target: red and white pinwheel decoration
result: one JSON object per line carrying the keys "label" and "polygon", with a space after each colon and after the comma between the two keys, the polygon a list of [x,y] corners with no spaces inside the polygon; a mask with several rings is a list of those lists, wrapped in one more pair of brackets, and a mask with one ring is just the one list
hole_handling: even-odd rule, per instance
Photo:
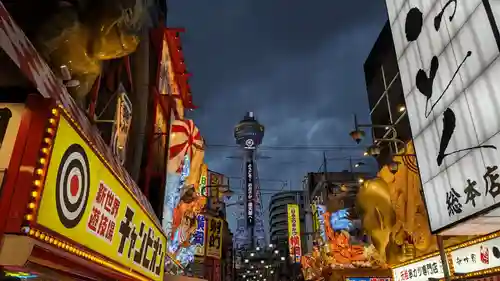
{"label": "red and white pinwheel decoration", "polygon": [[172,121],[169,148],[168,172],[181,173],[183,162],[185,155],[188,155],[190,160],[193,158],[193,149],[204,150],[204,142],[198,129],[192,120],[184,119],[186,120],[176,120]]}

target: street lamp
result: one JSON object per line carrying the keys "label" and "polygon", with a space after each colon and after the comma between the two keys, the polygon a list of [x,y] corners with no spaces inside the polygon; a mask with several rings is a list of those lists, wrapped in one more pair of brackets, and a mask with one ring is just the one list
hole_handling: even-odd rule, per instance
{"label": "street lamp", "polygon": [[[358,124],[357,117],[358,116],[354,115],[354,130],[350,134],[354,141],[359,144],[363,139],[366,133],[360,128],[383,128],[387,130],[387,134],[382,138],[374,138],[374,142],[364,153],[365,156],[369,156],[368,155],[376,157],[381,153],[380,143],[385,142],[393,144],[397,151],[400,144],[402,148],[401,152],[396,151],[394,154],[392,151],[392,146],[390,146],[391,156],[416,156],[413,154],[407,154],[406,151],[407,150],[406,143],[401,140],[397,138],[397,133],[396,129],[394,125],[386,125],[364,124]],[[389,169],[393,174],[397,172],[399,163],[392,160],[388,165]],[[406,109],[403,105],[398,107],[399,112],[404,112]]]}

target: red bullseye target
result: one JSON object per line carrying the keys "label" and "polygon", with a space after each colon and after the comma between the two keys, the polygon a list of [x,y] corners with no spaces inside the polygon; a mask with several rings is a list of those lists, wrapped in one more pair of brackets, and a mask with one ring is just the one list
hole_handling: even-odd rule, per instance
{"label": "red bullseye target", "polygon": [[74,144],[68,147],[61,160],[57,175],[56,190],[56,205],[59,218],[62,224],[67,228],[74,228],[81,220],[85,212],[85,208],[88,201],[90,185],[90,171],[88,158],[82,146]]}

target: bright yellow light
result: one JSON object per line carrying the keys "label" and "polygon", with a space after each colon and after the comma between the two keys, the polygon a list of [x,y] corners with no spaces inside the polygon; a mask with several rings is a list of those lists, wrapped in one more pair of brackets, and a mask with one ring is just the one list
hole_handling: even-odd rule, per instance
{"label": "bright yellow light", "polygon": [[365,181],[363,180],[365,179],[362,178],[358,179],[359,184],[360,183],[363,183]]}
{"label": "bright yellow light", "polygon": [[401,106],[398,108],[399,112],[404,112],[406,110],[405,106],[401,105],[403,106]]}

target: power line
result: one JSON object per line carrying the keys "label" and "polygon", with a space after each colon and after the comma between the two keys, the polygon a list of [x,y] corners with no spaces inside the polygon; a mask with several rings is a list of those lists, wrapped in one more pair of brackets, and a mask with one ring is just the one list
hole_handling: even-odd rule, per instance
{"label": "power line", "polygon": [[[353,145],[305,145],[283,146],[267,146],[263,145],[258,148],[260,151],[267,150],[275,150],[273,151],[280,150],[284,151],[295,150],[300,150],[321,151],[326,151],[359,150],[365,150],[365,148],[361,146]],[[237,145],[221,144],[206,144],[206,147],[212,149],[238,149],[241,147]]]}

